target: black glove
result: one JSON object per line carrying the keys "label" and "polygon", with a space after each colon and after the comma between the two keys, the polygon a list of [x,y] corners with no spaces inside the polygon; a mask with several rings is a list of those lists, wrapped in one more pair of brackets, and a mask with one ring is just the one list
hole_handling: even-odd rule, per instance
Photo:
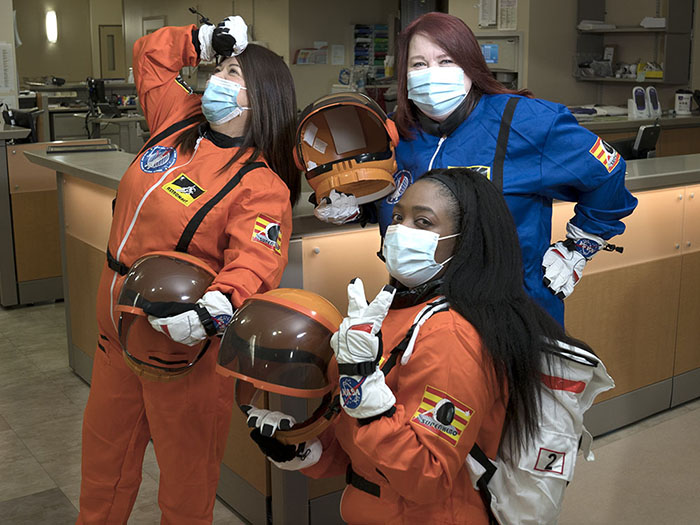
{"label": "black glove", "polygon": [[211,45],[216,55],[227,57],[235,56],[244,51],[248,43],[247,38],[247,27],[241,16],[232,16],[226,18],[217,25],[213,32],[211,40]]}
{"label": "black glove", "polygon": [[277,440],[276,438],[263,436],[258,428],[255,428],[250,435],[253,440],[258,446],[265,456],[278,463],[290,461],[297,457],[302,457],[306,450],[305,443],[297,445],[286,445]]}

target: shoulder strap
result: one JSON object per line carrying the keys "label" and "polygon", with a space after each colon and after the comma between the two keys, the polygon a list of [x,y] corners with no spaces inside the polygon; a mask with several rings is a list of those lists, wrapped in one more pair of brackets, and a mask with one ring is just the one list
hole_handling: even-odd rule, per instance
{"label": "shoulder strap", "polygon": [[518,97],[510,97],[507,103],[502,116],[492,170],[492,181],[501,192],[503,189],[503,169],[506,153],[510,130],[512,121],[516,107],[521,98]]}
{"label": "shoulder strap", "polygon": [[192,124],[201,120],[200,115],[194,115],[185,119],[184,119],[173,124],[150,139],[141,149],[132,161],[132,164],[147,150],[154,145],[178,131]]}
{"label": "shoulder strap", "polygon": [[497,469],[497,468],[489,459],[476,442],[475,442],[469,453],[485,470],[476,483],[479,490],[479,494],[484,504],[489,517],[489,525],[499,525],[491,509],[491,505],[492,495],[488,487],[488,483],[493,476]]}
{"label": "shoulder strap", "polygon": [[246,173],[255,169],[266,166],[263,162],[254,162],[245,165],[231,178],[223,188],[200,208],[190,220],[183,232],[175,248],[175,251],[182,252],[187,252],[187,249],[197,229],[208,212],[226,196],[240,181]]}
{"label": "shoulder strap", "polygon": [[399,357],[405,352],[408,357],[412,352],[414,344],[421,326],[434,314],[443,311],[449,310],[449,305],[444,297],[440,296],[426,305],[419,313],[414,320],[414,322],[404,337],[392,350],[389,357],[384,364],[381,369],[386,377],[396,364]]}

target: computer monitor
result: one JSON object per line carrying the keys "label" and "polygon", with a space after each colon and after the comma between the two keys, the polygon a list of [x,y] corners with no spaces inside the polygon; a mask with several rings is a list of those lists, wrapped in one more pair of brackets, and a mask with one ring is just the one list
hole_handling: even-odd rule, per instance
{"label": "computer monitor", "polygon": [[105,88],[104,84],[104,80],[100,79],[95,79],[88,76],[87,82],[89,94],[89,98],[92,104],[96,105],[99,103],[106,102]]}

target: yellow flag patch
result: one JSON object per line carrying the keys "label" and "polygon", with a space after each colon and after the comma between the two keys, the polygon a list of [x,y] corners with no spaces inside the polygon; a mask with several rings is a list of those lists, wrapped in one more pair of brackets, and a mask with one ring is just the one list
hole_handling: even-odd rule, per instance
{"label": "yellow flag patch", "polygon": [[473,409],[446,393],[427,384],[421,403],[411,419],[412,422],[426,429],[455,447],[458,443],[461,436],[468,425],[473,414]]}
{"label": "yellow flag patch", "polygon": [[281,243],[282,239],[281,230],[281,226],[279,222],[263,214],[259,214],[256,219],[252,236],[252,240],[260,243],[273,250],[276,254],[281,255]]}

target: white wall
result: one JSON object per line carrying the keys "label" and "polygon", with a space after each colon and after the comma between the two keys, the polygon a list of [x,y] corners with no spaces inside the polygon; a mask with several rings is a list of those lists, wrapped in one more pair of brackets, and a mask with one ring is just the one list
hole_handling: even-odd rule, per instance
{"label": "white wall", "polygon": [[92,77],[99,77],[101,69],[100,65],[100,53],[99,30],[100,25],[123,25],[123,8],[121,0],[110,0],[108,3],[103,0],[89,0],[90,32],[90,37],[92,52]]}
{"label": "white wall", "polygon": [[318,98],[331,92],[332,85],[337,82],[341,68],[350,66],[354,60],[354,45],[353,24],[388,24],[390,18],[397,16],[399,0],[356,0],[349,2],[318,0],[290,0],[289,21],[289,47],[292,61],[297,50],[303,48],[312,48],[315,41],[326,41],[328,45],[341,44],[345,46],[345,65],[290,65],[296,88],[298,105],[301,109]]}
{"label": "white wall", "polygon": [[[90,33],[89,0],[14,0],[14,7],[17,12],[17,21],[23,45],[17,48],[17,65],[20,78],[38,79],[44,76],[55,76],[65,78],[67,82],[80,82],[92,75],[92,59]],[[56,10],[58,25],[58,41],[53,44],[47,41],[45,29],[45,13],[51,9]]]}

